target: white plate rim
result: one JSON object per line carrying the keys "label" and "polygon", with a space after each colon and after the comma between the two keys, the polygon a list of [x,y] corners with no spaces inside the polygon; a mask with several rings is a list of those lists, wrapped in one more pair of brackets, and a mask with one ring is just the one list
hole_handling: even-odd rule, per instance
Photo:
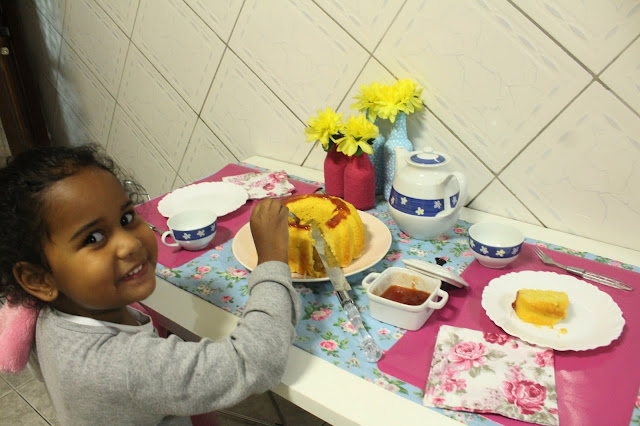
{"label": "white plate rim", "polygon": [[[621,335],[625,322],[621,310],[609,294],[601,291],[597,287],[570,275],[564,275],[549,271],[520,271],[506,274],[494,279],[484,288],[481,301],[482,306],[491,320],[509,334],[529,343],[562,351],[570,350],[581,351],[607,346]],[[568,294],[570,302],[567,318],[552,327],[538,326],[524,322],[518,318],[510,304],[515,300],[517,291],[523,288],[564,291]],[[562,328],[566,329],[566,333],[561,333]],[[587,315],[586,311],[591,311],[591,315]]]}
{"label": "white plate rim", "polygon": [[[345,277],[357,274],[373,266],[383,259],[388,252],[392,242],[392,237],[389,228],[378,218],[368,213],[358,210],[358,211],[365,227],[365,238],[369,237],[365,242],[365,249],[360,258],[357,259],[348,266],[342,269]],[[254,269],[257,261],[255,253],[250,259],[241,252],[237,242],[245,240],[251,236],[249,224],[245,224],[238,232],[233,240],[232,247],[232,252],[240,264],[250,271]],[[292,278],[293,282],[302,282],[307,283],[328,281],[328,277],[322,277],[306,278],[296,273],[292,273]],[[239,234],[241,238],[237,238]]]}
{"label": "white plate rim", "polygon": [[[248,194],[246,190],[238,185],[226,182],[201,182],[184,186],[173,191],[164,196],[158,203],[158,211],[165,217],[169,217],[179,212],[188,208],[200,208],[213,210],[220,217],[232,212],[236,210],[246,203],[248,199]],[[185,206],[185,199],[198,198],[198,204]]]}

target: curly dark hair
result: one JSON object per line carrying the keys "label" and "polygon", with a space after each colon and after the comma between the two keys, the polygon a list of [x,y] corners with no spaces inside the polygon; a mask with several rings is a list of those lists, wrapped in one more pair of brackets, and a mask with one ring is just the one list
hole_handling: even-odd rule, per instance
{"label": "curly dark hair", "polygon": [[122,173],[111,158],[106,155],[98,145],[90,144],[77,147],[46,147],[29,150],[7,159],[7,165],[0,170],[0,229],[4,230],[0,243],[0,297],[6,297],[7,302],[13,305],[18,304],[36,308],[42,307],[44,302],[24,291],[14,277],[13,266],[19,262],[27,262],[41,267],[47,271],[51,271],[44,253],[44,243],[49,236],[48,225],[45,218],[45,196],[48,189],[55,183],[76,173],[84,168],[95,167],[108,171],[122,181]]}

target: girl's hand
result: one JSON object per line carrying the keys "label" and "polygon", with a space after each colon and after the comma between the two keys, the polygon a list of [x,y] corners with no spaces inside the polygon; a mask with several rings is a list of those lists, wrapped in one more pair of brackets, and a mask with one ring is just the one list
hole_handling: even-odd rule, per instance
{"label": "girl's hand", "polygon": [[259,264],[269,261],[280,261],[288,264],[289,233],[288,230],[288,208],[276,199],[267,198],[260,201],[254,208],[251,215],[250,223],[250,227],[257,252]]}

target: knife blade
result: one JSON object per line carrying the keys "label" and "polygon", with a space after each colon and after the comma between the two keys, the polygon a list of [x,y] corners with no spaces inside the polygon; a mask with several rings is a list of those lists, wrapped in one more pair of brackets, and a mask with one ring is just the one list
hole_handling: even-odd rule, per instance
{"label": "knife blade", "polygon": [[312,237],[315,242],[315,248],[325,268],[342,307],[346,314],[348,319],[356,330],[366,359],[370,362],[376,362],[382,357],[382,350],[375,342],[365,328],[357,306],[348,293],[351,288],[325,239],[321,233],[316,222],[312,221],[310,223]]}
{"label": "knife blade", "polygon": [[320,231],[317,223],[311,221],[311,235],[316,244],[315,243],[315,248],[324,266],[328,276],[333,285],[335,291],[347,291],[351,290],[350,284],[347,281],[335,257],[326,243],[326,241]]}

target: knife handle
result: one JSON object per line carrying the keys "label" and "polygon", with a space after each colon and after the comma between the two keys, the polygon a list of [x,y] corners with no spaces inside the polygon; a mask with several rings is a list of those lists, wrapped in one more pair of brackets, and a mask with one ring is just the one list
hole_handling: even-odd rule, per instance
{"label": "knife handle", "polygon": [[367,361],[372,362],[376,362],[382,357],[382,350],[375,342],[366,330],[359,312],[353,301],[350,299],[343,301],[342,306],[346,314],[348,319],[357,331]]}
{"label": "knife handle", "polygon": [[587,271],[581,268],[573,267],[567,267],[567,271],[588,280],[615,288],[628,291],[634,290],[632,286],[616,279],[603,275]]}

